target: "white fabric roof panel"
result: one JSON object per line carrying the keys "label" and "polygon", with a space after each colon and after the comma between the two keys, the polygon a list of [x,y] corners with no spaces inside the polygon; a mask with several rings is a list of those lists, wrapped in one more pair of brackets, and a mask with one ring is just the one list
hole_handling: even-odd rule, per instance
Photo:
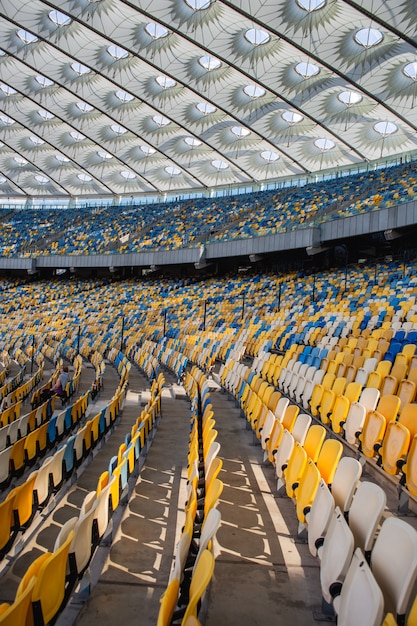
{"label": "white fabric roof panel", "polygon": [[[417,75],[415,1],[245,0],[233,2],[218,0],[153,0],[126,2],[119,0],[62,0],[55,2],[1,0],[0,9],[0,132],[0,195],[54,196],[115,195],[189,190],[226,184],[245,183],[318,171],[323,168],[352,165],[417,150]],[[15,156],[28,162],[16,162]]]}

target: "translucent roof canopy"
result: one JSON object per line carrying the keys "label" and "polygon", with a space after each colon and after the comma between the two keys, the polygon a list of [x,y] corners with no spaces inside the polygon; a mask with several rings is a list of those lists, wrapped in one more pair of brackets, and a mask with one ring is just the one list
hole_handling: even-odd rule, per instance
{"label": "translucent roof canopy", "polygon": [[322,167],[350,167],[417,151],[417,22],[415,18],[415,0],[160,0],[153,2],[142,0],[47,0],[2,0],[0,9],[0,198],[108,196],[194,191],[221,185],[243,185],[319,172]]}

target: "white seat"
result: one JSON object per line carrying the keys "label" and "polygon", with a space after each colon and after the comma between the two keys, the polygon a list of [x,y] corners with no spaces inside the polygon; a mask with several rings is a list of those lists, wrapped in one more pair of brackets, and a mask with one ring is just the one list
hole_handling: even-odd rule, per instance
{"label": "white seat", "polygon": [[295,441],[297,441],[302,445],[303,445],[309,428],[311,424],[312,419],[310,415],[302,413],[297,416],[293,427],[291,433]]}
{"label": "white seat", "polygon": [[375,410],[379,400],[380,396],[380,391],[376,388],[369,388],[365,387],[362,391],[360,396],[359,401],[365,408],[367,412],[373,410]]}
{"label": "white seat", "polygon": [[289,399],[284,397],[281,397],[278,401],[275,411],[275,417],[281,421],[282,422],[285,412],[289,404]]}
{"label": "white seat", "polygon": [[336,507],[330,521],[328,529],[324,539],[323,546],[318,548],[318,554],[321,560],[320,567],[320,575],[321,589],[324,601],[330,606],[332,602],[332,596],[331,589],[334,584],[339,582],[343,582],[349,567],[352,557],[354,549],[354,537],[340,509]]}
{"label": "white seat", "polygon": [[52,457],[49,466],[49,471],[51,479],[53,489],[57,489],[60,485],[64,477],[63,474],[63,460],[65,453],[65,445],[64,445],[58,449]]}
{"label": "white seat", "polygon": [[21,436],[20,431],[20,420],[16,420],[12,422],[6,427],[8,430],[7,435],[8,433],[9,440],[11,445],[15,443]]}
{"label": "white seat", "polygon": [[340,459],[333,478],[332,487],[332,494],[336,504],[345,515],[350,509],[353,498],[358,486],[362,472],[362,466],[358,460],[352,457],[345,456]]}
{"label": "white seat", "polygon": [[0,452],[0,484],[8,480],[10,473],[10,458],[13,447],[9,446]]}
{"label": "white seat", "polygon": [[6,448],[7,442],[8,432],[9,426],[7,425],[0,428],[0,451],[2,451]]}
{"label": "white seat", "polygon": [[371,569],[383,593],[385,602],[385,611],[396,614],[398,623],[402,623],[407,609],[417,576],[417,531],[407,522],[397,517],[389,517],[383,523],[371,554]]}
{"label": "white seat", "polygon": [[335,502],[333,496],[328,487],[325,481],[321,478],[317,492],[310,509],[306,516],[307,528],[307,536],[310,553],[314,556],[318,556],[318,547],[322,544],[333,514],[335,509]]}
{"label": "white seat", "polygon": [[357,548],[354,553],[339,596],[335,598],[333,604],[337,617],[337,622],[338,626],[380,626],[384,613],[384,601],[383,594],[376,580],[374,575],[368,565],[361,550]]}
{"label": "white seat", "polygon": [[204,550],[208,548],[210,542],[213,540],[221,522],[221,515],[217,508],[211,508],[206,517],[203,524],[201,531],[198,547],[198,552],[194,564],[192,572],[193,574],[195,570],[200,557]]}
{"label": "white seat", "polygon": [[267,417],[265,419],[264,423],[260,432],[261,436],[261,445],[263,450],[267,449],[266,448],[266,441],[270,436],[274,423],[276,419],[274,413],[268,409]]}
{"label": "white seat", "polygon": [[285,482],[282,479],[284,470],[292,453],[295,443],[294,437],[292,435],[287,429],[285,429],[281,439],[281,441],[277,451],[275,454],[275,470],[278,481],[277,482],[277,489],[279,490]]}
{"label": "white seat", "polygon": [[355,548],[360,546],[366,557],[372,549],[375,540],[375,536],[386,504],[386,496],[385,492],[378,484],[367,481],[363,481],[359,485],[355,493],[350,507],[348,521],[351,529],[355,538]]}
{"label": "white seat", "polygon": [[352,445],[357,445],[357,434],[361,432],[365,421],[367,411],[365,406],[359,402],[354,402],[350,405],[348,413],[346,417],[346,421],[342,425],[344,432],[344,436],[347,442]]}

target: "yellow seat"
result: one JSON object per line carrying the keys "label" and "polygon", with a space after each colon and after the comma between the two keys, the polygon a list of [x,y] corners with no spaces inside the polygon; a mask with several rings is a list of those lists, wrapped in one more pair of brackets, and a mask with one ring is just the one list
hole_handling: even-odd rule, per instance
{"label": "yellow seat", "polygon": [[326,439],[322,446],[316,463],[321,476],[327,485],[331,485],[333,481],[333,478],[343,451],[343,446],[341,442],[335,439]]}
{"label": "yellow seat", "polygon": [[374,458],[374,457],[382,442],[386,429],[387,420],[382,414],[377,411],[371,411],[366,415],[362,431],[358,437],[360,444],[359,443],[360,451],[368,458]]}
{"label": "yellow seat", "polygon": [[295,493],[299,485],[301,477],[307,464],[308,457],[306,452],[299,442],[295,442],[293,450],[288,460],[288,464],[284,471],[285,486],[287,495],[292,498],[295,497]]}
{"label": "yellow seat", "polygon": [[297,518],[300,524],[305,524],[306,520],[306,516],[310,509],[316,495],[321,478],[319,470],[316,464],[310,459],[308,459],[304,471],[301,476],[299,485],[295,492]]}
{"label": "yellow seat", "polygon": [[297,417],[299,413],[300,409],[297,405],[293,404],[289,404],[286,409],[283,416],[282,423],[283,427],[291,432],[295,423]]}
{"label": "yellow seat", "polygon": [[223,481],[217,478],[214,478],[210,485],[210,488],[206,492],[204,500],[204,518],[206,518],[209,511],[217,506],[219,499],[224,487]]}
{"label": "yellow seat", "polygon": [[410,433],[410,437],[413,438],[417,433],[417,404],[406,404],[402,409],[397,421],[408,429]]}
{"label": "yellow seat", "polygon": [[400,408],[400,399],[397,395],[389,394],[384,396],[381,396],[376,409],[378,412],[384,416],[387,422],[392,421],[396,419]]}
{"label": "yellow seat", "polygon": [[345,395],[341,395],[336,398],[330,417],[330,421],[333,432],[339,434],[342,430],[342,426],[345,422],[349,411],[350,405],[351,404],[348,399]]}
{"label": "yellow seat", "polygon": [[33,590],[37,579],[33,576],[23,592],[17,597],[15,599],[13,603],[7,607],[3,605],[0,608],[0,622],[1,626],[23,626],[30,621],[30,615],[32,611],[32,607],[31,603]]}
{"label": "yellow seat", "polygon": [[391,421],[388,424],[379,452],[381,465],[386,472],[391,475],[396,475],[399,471],[401,463],[404,463],[410,444],[410,433],[408,429],[398,422]]}
{"label": "yellow seat", "polygon": [[189,593],[189,600],[181,624],[185,625],[190,616],[197,618],[198,616],[198,607],[209,583],[213,577],[215,559],[212,553],[208,550],[204,550],[201,555],[191,578]]}
{"label": "yellow seat", "polygon": [[69,549],[75,532],[71,531],[67,539],[58,550],[50,555],[41,565],[32,594],[32,603],[34,619],[35,623],[40,623],[47,624],[57,615],[60,610],[65,597],[67,564]]}
{"label": "yellow seat", "polygon": [[310,458],[316,463],[322,446],[326,436],[326,429],[321,425],[317,424],[313,424],[308,430],[307,434],[305,438],[303,446],[309,458]]}
{"label": "yellow seat", "polygon": [[9,545],[13,538],[12,532],[12,528],[14,525],[14,518],[13,514],[14,506],[14,500],[13,496],[4,500],[0,505],[0,556],[6,552]]}
{"label": "yellow seat", "polygon": [[407,489],[412,496],[417,497],[417,434],[412,439],[409,451],[407,455],[406,462],[402,469],[402,471],[405,477],[405,485]]}
{"label": "yellow seat", "polygon": [[34,487],[37,475],[37,472],[33,472],[24,483],[16,487],[9,493],[8,498],[13,498],[14,521],[16,529],[25,529],[30,523],[34,513]]}
{"label": "yellow seat", "polygon": [[169,583],[160,600],[160,606],[157,621],[157,626],[169,626],[171,623],[174,611],[177,604],[179,592],[179,586],[180,582],[178,578],[173,578]]}

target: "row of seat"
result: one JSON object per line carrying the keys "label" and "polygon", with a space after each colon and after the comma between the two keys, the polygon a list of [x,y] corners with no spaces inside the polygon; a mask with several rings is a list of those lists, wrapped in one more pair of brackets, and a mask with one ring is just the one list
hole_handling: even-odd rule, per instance
{"label": "row of seat", "polygon": [[193,619],[195,624],[199,624],[198,613],[202,597],[212,577],[214,569],[214,557],[212,549],[212,543],[221,521],[221,515],[217,508],[218,501],[223,489],[223,482],[217,478],[223,464],[218,455],[221,447],[216,440],[215,422],[206,378],[201,369],[194,367],[187,373],[184,380],[184,387],[191,404],[190,437],[188,451],[188,485],[184,526],[176,548],[173,567],[171,571],[166,589],[162,596],[157,622],[158,626],[168,626],[175,623],[185,626]]}
{"label": "row of seat", "polygon": [[[399,623],[403,623],[417,575],[417,533],[409,524],[396,518],[387,518],[381,525],[387,496],[381,487],[368,481],[360,481],[362,466],[356,458],[342,455],[342,443],[334,438],[326,438],[326,429],[320,424],[311,424],[311,416],[304,414],[298,415],[296,410],[286,417],[287,411],[290,407],[288,398],[280,397],[273,412],[269,407],[262,422],[250,417],[250,400],[244,400],[242,395],[240,401],[242,411],[265,451],[264,459],[273,462],[278,480],[278,494],[294,499],[300,539],[306,535],[311,553],[320,558],[320,573],[325,619],[336,612],[338,624],[381,624],[384,613],[394,612]],[[227,388],[227,375],[223,367],[221,378]],[[239,396],[239,390],[236,386],[237,396],[232,392],[233,399]],[[390,546],[387,550],[385,544],[388,539]],[[396,526],[392,531],[390,525]]]}
{"label": "row of seat", "polygon": [[[77,582],[82,586],[82,577],[92,558],[95,550],[107,530],[110,517],[119,504],[119,498],[126,486],[128,476],[133,472],[146,440],[144,422],[143,417],[138,428],[142,432],[132,438],[130,432],[126,434],[125,443],[120,446],[117,458],[110,460],[109,469],[99,477],[96,491],[88,493],[85,497],[78,516],[70,518],[62,527],[56,539],[53,551],[44,553],[29,566],[18,587],[14,603],[0,605],[0,624],[32,623],[36,625],[49,623],[65,605]],[[38,484],[37,478],[40,472],[35,472],[36,478],[30,477],[25,484],[34,484],[35,491]],[[151,407],[146,407],[149,412],[148,427],[153,428],[153,412]],[[65,459],[64,446],[55,453]],[[126,380],[120,393],[123,395],[126,388]],[[104,411],[112,412],[110,404]],[[152,404],[157,400],[153,393]],[[157,396],[163,391],[159,387]]]}
{"label": "row of seat", "polygon": [[[350,444],[356,446],[362,454],[369,459],[375,459],[388,475],[402,474],[402,482],[409,485],[411,494],[416,496],[415,485],[414,452],[417,442],[413,445],[413,440],[417,433],[417,405],[408,401],[409,397],[405,395],[384,394],[376,387],[363,387],[357,380],[346,384],[345,377],[336,378],[334,373],[319,368],[306,373],[304,379],[300,373],[304,364],[297,367],[296,348],[291,348],[284,356],[281,363],[288,363],[282,366],[278,384],[295,401],[302,400],[301,407]],[[390,372],[391,362],[383,360],[378,365],[386,368],[385,372]],[[409,384],[413,390],[415,383],[404,378],[399,386]],[[256,366],[263,372],[269,372],[269,367],[261,366],[262,358]],[[295,389],[284,381],[296,379]],[[391,375],[386,373],[386,379]]]}

